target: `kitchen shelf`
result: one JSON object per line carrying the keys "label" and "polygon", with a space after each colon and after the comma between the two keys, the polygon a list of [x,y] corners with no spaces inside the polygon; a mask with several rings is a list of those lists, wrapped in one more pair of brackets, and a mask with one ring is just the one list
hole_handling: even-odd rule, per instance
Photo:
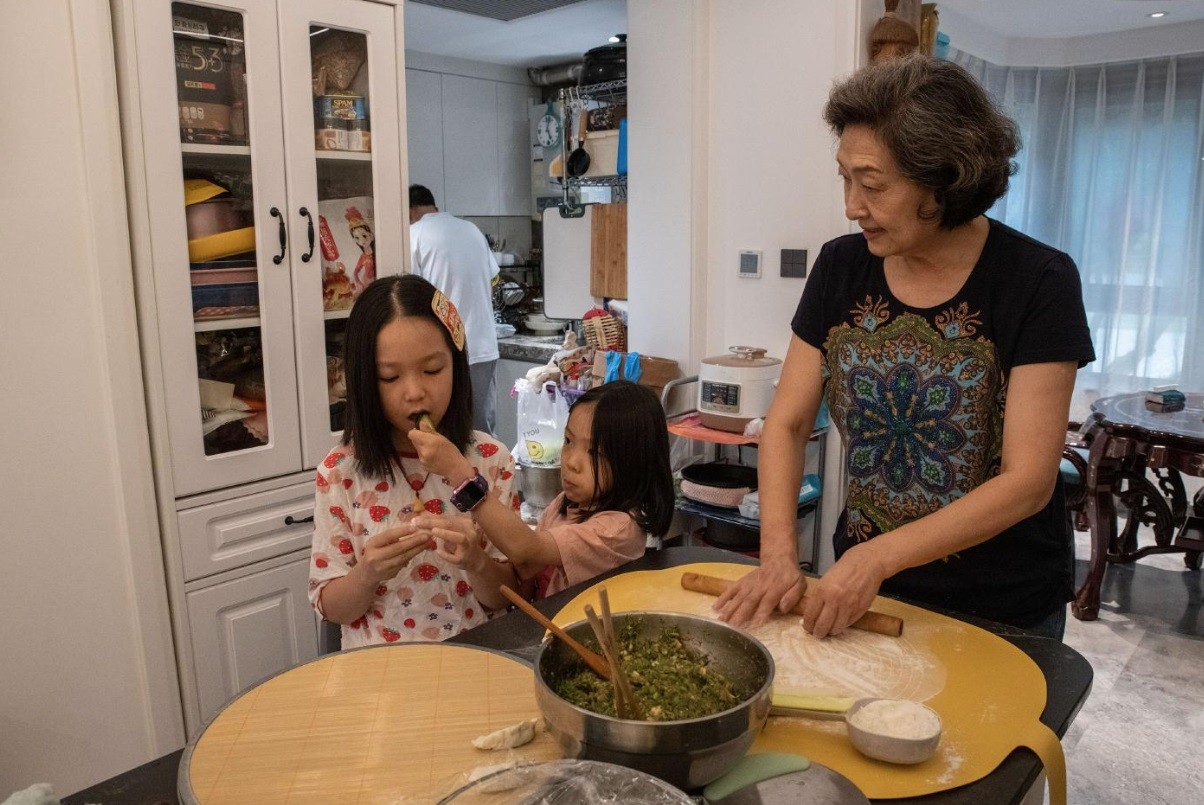
{"label": "kitchen shelf", "polygon": [[626,79],[604,82],[561,90],[567,97],[587,101],[595,101],[607,103],[615,103],[625,101],[627,93],[627,83]]}
{"label": "kitchen shelf", "polygon": [[251,156],[251,150],[250,145],[231,145],[188,143],[181,143],[181,150],[183,154],[208,156]]}
{"label": "kitchen shelf", "polygon": [[[746,518],[737,511],[705,504],[685,498],[681,498],[676,501],[675,508],[679,511],[703,517],[709,520],[715,520],[755,530],[759,530],[761,526],[761,520]],[[813,499],[798,506],[797,517],[801,518],[818,507],[818,499]]]}
{"label": "kitchen shelf", "polygon": [[317,160],[324,161],[344,161],[371,162],[372,158],[372,152],[344,151],[315,149],[315,155]]}
{"label": "kitchen shelf", "polygon": [[260,326],[260,317],[234,317],[232,318],[221,318],[194,320],[194,331],[198,333],[207,332],[248,328]]}
{"label": "kitchen shelf", "polygon": [[348,309],[324,311],[323,316],[324,320],[328,321],[346,319],[350,316],[351,308],[346,308]]}

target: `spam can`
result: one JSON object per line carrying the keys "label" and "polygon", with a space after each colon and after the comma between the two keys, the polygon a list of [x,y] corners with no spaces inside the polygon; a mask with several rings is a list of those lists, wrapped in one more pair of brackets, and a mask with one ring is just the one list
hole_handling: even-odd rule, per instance
{"label": "spam can", "polygon": [[322,121],[329,118],[335,118],[348,121],[367,119],[367,113],[365,99],[361,96],[346,94],[329,94],[315,98],[315,121]]}

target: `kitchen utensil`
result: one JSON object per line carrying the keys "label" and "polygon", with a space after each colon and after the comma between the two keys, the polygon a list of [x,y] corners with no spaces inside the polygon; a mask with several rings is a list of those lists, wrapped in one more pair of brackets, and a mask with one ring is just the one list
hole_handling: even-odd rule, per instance
{"label": "kitchen utensil", "polygon": [[[685,790],[702,786],[721,776],[744,754],[764,725],[768,713],[774,672],[773,659],[764,645],[746,633],[709,618],[651,611],[632,611],[613,615],[616,630],[633,620],[642,637],[653,638],[672,625],[678,628],[687,647],[709,658],[709,667],[728,676],[740,688],[753,691],[744,701],[729,710],[703,717],[670,722],[630,721],[597,714],[572,705],[554,693],[549,684],[579,666],[575,655],[559,641],[545,640],[535,660],[535,696],[548,727],[567,756],[616,763],[649,773]],[[570,636],[581,637],[591,632],[588,620],[578,620],[563,627]]]}
{"label": "kitchen utensil", "polygon": [[499,589],[501,593],[521,610],[553,634],[581,658],[601,678],[609,680],[611,676],[611,671],[607,660],[588,649],[540,612],[536,608],[506,585],[502,585]]}
{"label": "kitchen utensil", "polygon": [[[924,762],[935,753],[941,738],[941,719],[934,710],[918,702],[869,697],[854,700],[850,699],[790,696],[778,693],[772,697],[771,715],[780,716],[797,716],[830,720],[843,720],[846,724],[849,740],[856,749],[871,758],[897,764],[909,765]],[[912,714],[910,720],[926,728],[924,733],[916,737],[902,737],[885,730],[874,731],[859,723],[855,717],[858,712],[876,702],[904,702],[896,706],[904,708]]]}
{"label": "kitchen utensil", "polygon": [[[901,618],[872,610],[869,610],[853,623],[849,628],[895,637],[902,635],[903,622]],[[681,586],[685,589],[710,595],[719,596],[730,586],[731,582],[725,579],[685,571],[681,576]],[[792,610],[793,614],[802,615],[806,602],[805,594]]]}
{"label": "kitchen utensil", "polygon": [[564,321],[550,319],[542,314],[531,314],[523,320],[524,326],[533,333],[543,335],[562,334],[566,326]]}
{"label": "kitchen utensil", "polygon": [[772,401],[782,364],[780,359],[766,356],[766,349],[750,346],[731,346],[727,354],[705,358],[700,363],[697,404],[703,426],[741,433],[749,421],[766,415]]}
{"label": "kitchen utensil", "polygon": [[579,86],[622,80],[626,78],[626,34],[618,34],[618,43],[612,43],[591,49],[584,55],[582,71],[579,78]]}
{"label": "kitchen utensil", "polygon": [[519,488],[526,503],[535,508],[543,510],[562,492],[562,485],[559,464],[545,465],[536,465],[521,461],[515,461],[515,469]]}
{"label": "kitchen utensil", "polygon": [[589,153],[584,146],[586,135],[586,115],[582,108],[577,113],[576,119],[577,127],[577,148],[570,153],[566,162],[566,167],[569,177],[580,177],[588,171],[591,161]]}
{"label": "kitchen utensil", "polygon": [[[762,805],[766,803],[806,803],[810,805],[869,805],[869,800],[848,778],[821,764],[782,753],[760,753],[746,755],[732,771],[705,789],[703,798],[708,805]],[[788,757],[795,757],[805,762],[802,768],[777,774],[771,768],[762,773],[756,766],[766,765],[767,761]],[[742,771],[749,782],[733,790],[730,786],[718,787]]]}
{"label": "kitchen utensil", "polygon": [[642,710],[622,669],[618,647],[612,625],[605,624],[599,619],[592,606],[587,605],[584,610],[589,623],[601,647],[610,669],[616,713],[619,719],[642,719]]}
{"label": "kitchen utensil", "polygon": [[681,490],[683,495],[695,501],[724,508],[736,509],[746,494],[757,488],[757,468],[742,465],[717,462],[688,465],[681,470]]}

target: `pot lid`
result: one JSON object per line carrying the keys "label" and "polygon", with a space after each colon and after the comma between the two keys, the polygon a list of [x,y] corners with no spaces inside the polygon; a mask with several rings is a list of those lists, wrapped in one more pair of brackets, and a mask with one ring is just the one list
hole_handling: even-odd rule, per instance
{"label": "pot lid", "polygon": [[586,52],[586,57],[612,56],[625,54],[627,34],[618,34],[617,37],[619,41],[615,43],[611,43],[593,48]]}
{"label": "pot lid", "polygon": [[780,359],[766,356],[767,349],[751,346],[738,345],[729,347],[728,354],[704,358],[701,363],[727,367],[741,367],[745,368],[774,366],[783,363]]}

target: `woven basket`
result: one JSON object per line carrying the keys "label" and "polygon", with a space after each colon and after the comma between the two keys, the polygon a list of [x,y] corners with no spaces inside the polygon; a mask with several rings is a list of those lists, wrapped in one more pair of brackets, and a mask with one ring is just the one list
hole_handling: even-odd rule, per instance
{"label": "woven basket", "polygon": [[626,329],[618,319],[607,313],[583,320],[583,329],[586,342],[595,349],[625,351],[626,347]]}

